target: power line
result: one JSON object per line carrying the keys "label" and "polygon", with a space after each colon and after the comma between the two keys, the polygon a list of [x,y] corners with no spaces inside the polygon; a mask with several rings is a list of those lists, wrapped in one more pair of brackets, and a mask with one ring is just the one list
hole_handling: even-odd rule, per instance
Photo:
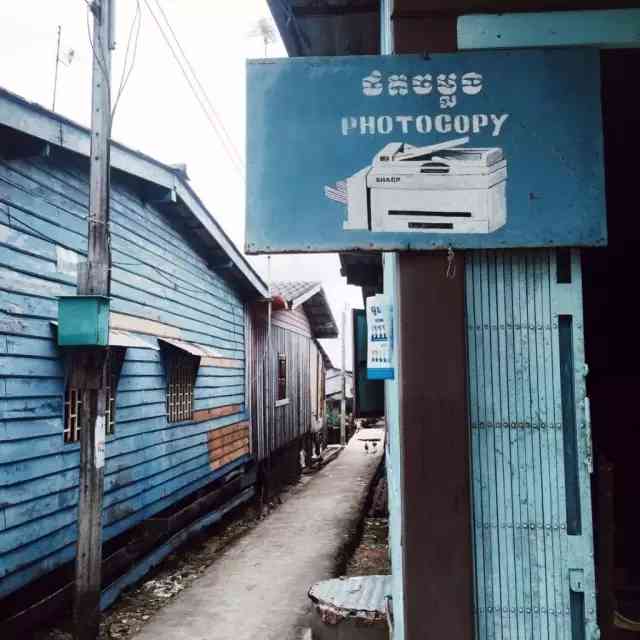
{"label": "power line", "polygon": [[[142,21],[142,14],[140,0],[137,0],[136,7],[136,11],[130,27],[125,52],[121,79],[117,94],[112,109],[112,119],[114,118],[117,107],[121,97],[128,82],[135,64]],[[135,31],[135,38],[133,42],[133,47],[131,61],[127,70],[127,63],[131,46],[134,29]]]}
{"label": "power line", "polygon": [[221,117],[210,98],[200,80],[194,68],[181,45],[179,40],[159,0],[154,0],[168,27],[188,68],[201,91],[206,101],[214,115],[230,147],[242,167],[244,164],[241,153],[238,150]]}
{"label": "power line", "polygon": [[181,72],[187,83],[222,145],[234,168],[242,178],[244,175],[243,164],[236,150],[234,154],[234,148],[230,146],[221,132],[218,125],[212,116],[210,110],[204,102],[188,73],[183,62],[180,58],[165,32],[157,17],[153,11],[148,0],[144,0],[145,3],[173,57],[179,67]]}

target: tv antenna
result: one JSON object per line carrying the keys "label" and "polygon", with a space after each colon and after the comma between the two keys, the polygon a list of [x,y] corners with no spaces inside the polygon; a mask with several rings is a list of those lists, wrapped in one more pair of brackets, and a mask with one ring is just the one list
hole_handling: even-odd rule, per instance
{"label": "tv antenna", "polygon": [[259,37],[263,40],[264,46],[264,58],[268,57],[268,45],[277,42],[277,33],[271,21],[265,17],[261,17],[256,23],[253,29],[248,33],[249,37]]}
{"label": "tv antenna", "polygon": [[54,82],[52,105],[52,111],[55,111],[58,77],[58,73],[60,62],[65,66],[69,66],[75,57],[75,49],[70,48],[63,52],[62,57],[60,52],[61,40],[61,33],[62,27],[58,24],[57,33],[57,43]]}

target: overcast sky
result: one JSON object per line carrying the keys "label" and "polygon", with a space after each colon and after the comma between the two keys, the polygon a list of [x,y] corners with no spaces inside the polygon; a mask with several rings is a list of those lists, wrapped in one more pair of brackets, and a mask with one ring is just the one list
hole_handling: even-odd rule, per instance
{"label": "overcast sky", "polygon": [[[214,130],[196,101],[143,1],[142,20],[135,65],[118,106],[113,128],[114,139],[166,163],[186,163],[192,186],[215,217],[240,249],[244,243],[244,181],[233,168]],[[84,0],[22,0],[18,2],[0,2],[0,86],[51,109],[52,103],[58,25],[62,26],[61,57],[73,48],[73,61],[67,66],[59,66],[56,111],[88,127],[90,119],[91,51],[88,37],[87,6]],[[271,16],[264,0],[241,0],[231,3],[214,0],[159,0],[185,52],[235,144],[244,158],[245,140],[245,59],[263,57],[264,45],[261,39],[249,35],[259,18]],[[271,268],[272,279],[322,280],[338,324],[345,304],[362,308],[361,289],[346,285],[346,280],[340,276],[338,255],[273,256]],[[116,31],[117,47],[113,54],[113,85],[119,85],[128,34],[136,9],[136,0],[117,0]],[[337,367],[340,362],[339,341],[322,341]],[[281,57],[287,54],[279,41],[268,46],[269,57]],[[250,261],[266,280],[266,259],[249,257]]]}

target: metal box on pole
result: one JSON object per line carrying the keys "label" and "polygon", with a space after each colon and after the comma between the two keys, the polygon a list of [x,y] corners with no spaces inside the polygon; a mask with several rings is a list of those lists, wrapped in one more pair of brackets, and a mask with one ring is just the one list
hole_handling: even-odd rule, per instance
{"label": "metal box on pole", "polygon": [[104,296],[78,296],[60,296],[58,310],[58,342],[59,346],[88,347],[104,347],[108,345],[109,333],[109,298]]}

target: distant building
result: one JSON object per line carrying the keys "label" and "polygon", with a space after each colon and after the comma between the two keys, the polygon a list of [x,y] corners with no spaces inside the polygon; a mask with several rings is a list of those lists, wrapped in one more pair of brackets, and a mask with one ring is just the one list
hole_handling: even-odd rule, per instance
{"label": "distant building", "polygon": [[[337,337],[338,330],[320,282],[281,281],[272,283],[271,346],[271,366],[273,385],[263,394],[255,393],[253,411],[259,421],[266,415],[272,416],[273,429],[258,429],[257,453],[259,461],[271,457],[271,466],[280,477],[270,478],[274,482],[286,479],[281,476],[288,469],[296,469],[301,445],[309,458],[314,444],[317,450],[326,439],[325,392],[325,373],[327,357],[318,340]],[[265,349],[268,319],[264,308],[260,307],[253,317],[254,332],[252,346],[257,359]],[[258,372],[257,389],[263,384],[262,372]]]}

